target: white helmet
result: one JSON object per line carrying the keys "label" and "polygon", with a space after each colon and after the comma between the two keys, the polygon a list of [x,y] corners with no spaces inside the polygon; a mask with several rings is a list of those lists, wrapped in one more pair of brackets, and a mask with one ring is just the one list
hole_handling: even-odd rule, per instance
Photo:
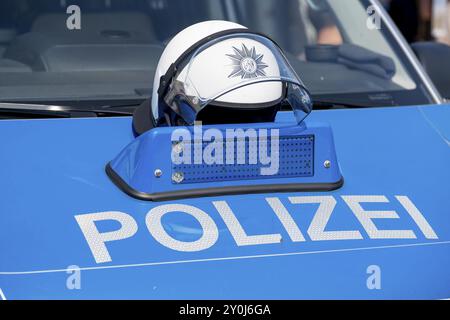
{"label": "white helmet", "polygon": [[251,32],[242,25],[225,21],[208,21],[193,25],[180,32],[169,42],[160,59],[155,75],[151,105],[154,124],[179,125],[191,125],[199,119],[207,124],[228,123],[272,122],[278,110],[284,105],[290,105],[296,113],[297,121],[301,122],[311,111],[311,99],[302,82],[290,65],[278,45],[264,35]]}

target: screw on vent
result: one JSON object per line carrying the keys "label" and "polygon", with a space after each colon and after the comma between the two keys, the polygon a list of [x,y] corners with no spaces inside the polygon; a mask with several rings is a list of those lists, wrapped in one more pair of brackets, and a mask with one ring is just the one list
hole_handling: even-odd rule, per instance
{"label": "screw on vent", "polygon": [[154,173],[154,174],[156,178],[160,178],[161,177],[163,173],[162,170],[158,169],[156,169]]}
{"label": "screw on vent", "polygon": [[184,174],[181,172],[177,172],[173,173],[172,177],[172,181],[176,183],[179,183],[183,182],[184,178]]}

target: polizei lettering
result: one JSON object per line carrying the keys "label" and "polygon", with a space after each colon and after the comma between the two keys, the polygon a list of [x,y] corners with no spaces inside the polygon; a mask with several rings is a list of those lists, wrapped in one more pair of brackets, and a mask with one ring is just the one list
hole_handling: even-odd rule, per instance
{"label": "polizei lettering", "polygon": [[[308,241],[329,241],[373,239],[417,239],[418,235],[427,239],[438,239],[437,235],[424,216],[410,199],[406,196],[395,196],[397,205],[404,209],[402,219],[396,211],[390,210],[381,211],[373,209],[378,206],[386,207],[393,204],[384,196],[343,196],[338,199],[344,201],[349,210],[336,212],[337,200],[334,196],[304,196],[282,199],[275,197],[271,197],[260,200],[265,202],[264,206],[275,220],[279,220],[280,229],[276,232],[263,234],[255,234],[254,227],[249,234],[239,219],[239,213],[228,201],[212,201],[212,208],[217,211],[213,215],[223,221],[215,221],[209,213],[195,206],[183,204],[165,204],[154,207],[145,215],[143,221],[137,221],[132,215],[122,212],[102,212],[76,215],[75,218],[85,238],[95,260],[98,264],[111,262],[112,258],[107,245],[117,241],[123,241],[132,237],[137,233],[140,227],[146,229],[155,241],[168,249],[180,252],[201,252],[214,246],[219,240],[219,232],[218,223],[224,224],[234,240],[237,247],[281,244],[283,238],[282,234],[287,235],[288,239],[294,243],[300,243]],[[201,229],[201,233],[195,241],[189,241],[174,237],[164,228],[163,219],[174,213],[187,215],[196,220]],[[294,218],[302,214],[304,208],[312,205],[316,206],[315,212],[307,228],[301,228]],[[343,214],[351,220],[353,228],[338,230],[329,226],[329,221]],[[104,221],[121,225],[117,230],[100,232],[96,224]],[[388,219],[394,219],[392,224],[398,226],[396,230],[380,227],[376,220],[384,220],[383,226],[387,225]],[[263,208],[262,204],[256,208],[252,206],[248,211],[257,216]],[[407,224],[408,228],[398,228],[402,222]],[[355,224],[361,226],[356,229]],[[417,228],[411,229],[414,224]],[[144,246],[139,250],[145,250]]]}

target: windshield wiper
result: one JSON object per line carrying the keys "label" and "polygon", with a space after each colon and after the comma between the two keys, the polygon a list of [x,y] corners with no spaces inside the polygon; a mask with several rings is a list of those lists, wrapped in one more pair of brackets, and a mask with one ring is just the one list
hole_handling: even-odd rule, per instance
{"label": "windshield wiper", "polygon": [[94,117],[103,117],[126,116],[132,116],[131,112],[107,110],[108,109],[82,109],[65,106],[31,104],[15,103],[0,103],[0,118],[71,118]]}
{"label": "windshield wiper", "polygon": [[392,101],[385,101],[383,104],[379,103],[373,103],[369,104],[366,102],[350,102],[338,100],[328,99],[330,100],[324,99],[325,100],[318,99],[313,101],[313,109],[316,110],[342,109],[370,108],[380,107],[393,106],[397,105]]}

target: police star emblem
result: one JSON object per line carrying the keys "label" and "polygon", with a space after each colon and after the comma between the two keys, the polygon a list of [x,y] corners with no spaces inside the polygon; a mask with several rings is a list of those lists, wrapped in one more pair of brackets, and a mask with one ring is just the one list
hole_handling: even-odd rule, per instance
{"label": "police star emblem", "polygon": [[242,44],[241,50],[233,46],[234,54],[226,54],[232,61],[232,71],[228,78],[241,77],[241,79],[249,79],[256,78],[259,76],[266,76],[264,69],[268,68],[268,65],[263,62],[264,54],[257,54],[255,47],[248,49],[245,44]]}

